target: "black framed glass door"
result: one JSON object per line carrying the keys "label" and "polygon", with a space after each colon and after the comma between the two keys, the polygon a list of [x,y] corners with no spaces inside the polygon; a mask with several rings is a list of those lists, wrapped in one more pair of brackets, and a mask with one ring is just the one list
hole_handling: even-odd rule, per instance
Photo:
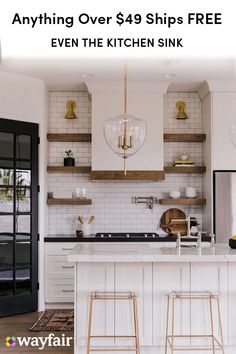
{"label": "black framed glass door", "polygon": [[38,202],[38,124],[2,119],[0,119],[0,316],[4,316],[36,310],[38,303],[38,291],[37,287],[38,281]]}

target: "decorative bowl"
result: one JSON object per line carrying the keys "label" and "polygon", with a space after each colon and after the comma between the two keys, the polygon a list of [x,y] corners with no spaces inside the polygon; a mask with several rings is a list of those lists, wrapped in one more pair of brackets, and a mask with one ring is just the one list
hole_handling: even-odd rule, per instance
{"label": "decorative bowl", "polygon": [[173,191],[169,192],[169,194],[170,198],[175,199],[179,198],[181,194],[179,191]]}

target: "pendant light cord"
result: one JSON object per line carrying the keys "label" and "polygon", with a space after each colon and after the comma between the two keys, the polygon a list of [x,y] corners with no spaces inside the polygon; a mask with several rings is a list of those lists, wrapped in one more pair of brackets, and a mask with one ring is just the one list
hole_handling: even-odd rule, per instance
{"label": "pendant light cord", "polygon": [[[127,143],[127,122],[126,118],[127,114],[127,64],[125,61],[124,68],[124,138],[123,145],[126,145]],[[124,157],[124,175],[126,175],[126,158],[127,158],[126,154],[126,150],[124,150],[123,159]]]}
{"label": "pendant light cord", "polygon": [[124,114],[126,117],[127,111],[127,65],[125,62],[124,69]]}

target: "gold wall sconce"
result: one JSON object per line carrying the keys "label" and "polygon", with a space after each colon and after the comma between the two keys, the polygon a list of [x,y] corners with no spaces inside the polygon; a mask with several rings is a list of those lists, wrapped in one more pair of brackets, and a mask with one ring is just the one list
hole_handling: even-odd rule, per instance
{"label": "gold wall sconce", "polygon": [[67,111],[65,115],[65,119],[76,119],[77,117],[74,111],[74,110],[76,107],[76,102],[73,100],[68,100],[66,105],[67,109]]}
{"label": "gold wall sconce", "polygon": [[177,112],[176,119],[184,120],[189,118],[185,110],[186,110],[186,103],[183,101],[178,101],[177,103],[176,101],[176,106]]}

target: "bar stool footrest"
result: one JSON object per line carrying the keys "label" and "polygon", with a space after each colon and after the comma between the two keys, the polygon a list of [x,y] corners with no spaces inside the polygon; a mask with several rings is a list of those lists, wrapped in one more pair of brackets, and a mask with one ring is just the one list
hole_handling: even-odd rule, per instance
{"label": "bar stool footrest", "polygon": [[133,339],[137,337],[134,335],[91,335],[90,338],[124,338],[128,339],[129,338]]}
{"label": "bar stool footrest", "polygon": [[100,347],[102,348],[94,348],[90,347],[89,352],[115,352],[113,351],[120,352],[137,352],[137,349],[135,348],[120,347],[108,348],[109,347],[104,348]]}
{"label": "bar stool footrest", "polygon": [[200,338],[204,339],[208,338],[212,340],[212,338],[217,346],[216,348],[215,346],[215,350],[222,350],[223,348],[223,347],[215,336],[209,335],[172,335],[174,336],[168,335],[167,337],[168,343],[170,347],[173,351],[180,351],[189,350],[202,351],[204,350],[208,351],[212,351],[212,346],[210,347],[204,347],[191,345],[187,345],[182,347],[173,345],[173,347],[172,348],[171,338],[190,338],[188,339],[194,338],[192,339]]}

